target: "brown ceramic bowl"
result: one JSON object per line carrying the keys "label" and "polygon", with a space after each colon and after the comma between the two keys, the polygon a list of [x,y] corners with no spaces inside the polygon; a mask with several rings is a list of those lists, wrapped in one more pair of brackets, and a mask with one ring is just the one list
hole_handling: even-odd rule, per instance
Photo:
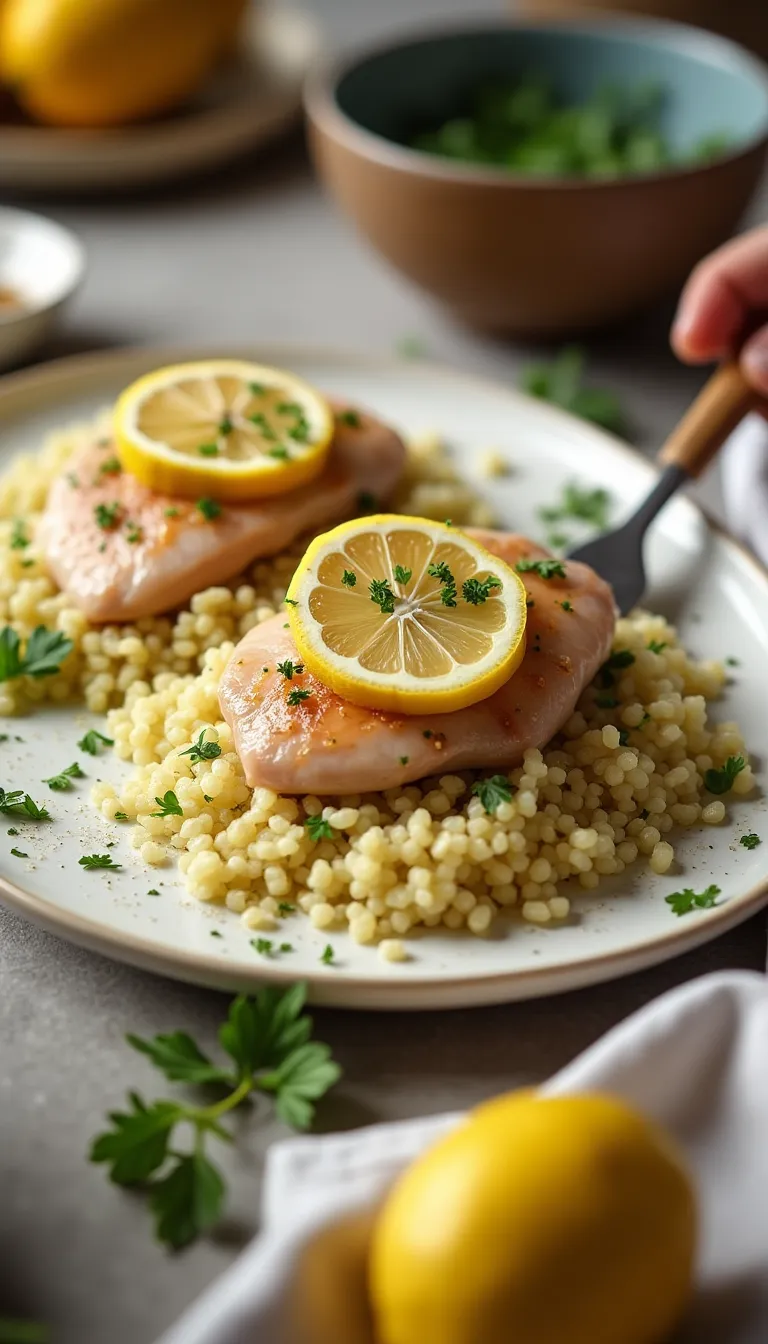
{"label": "brown ceramic bowl", "polygon": [[[311,77],[306,94],[311,147],[320,178],[372,245],[398,270],[470,323],[501,331],[546,335],[593,327],[625,317],[678,289],[696,262],[730,234],[745,208],[760,175],[768,143],[768,71],[759,61],[725,39],[663,21],[602,17],[550,23],[502,22],[410,38],[358,55]],[[668,91],[665,134],[681,156],[708,135],[727,134],[730,150],[703,165],[680,166],[647,175],[607,179],[543,178],[443,158],[406,147],[414,131],[450,117],[479,83],[513,78],[532,69],[549,74],[566,99],[580,101],[606,83],[635,87],[652,80]]]}

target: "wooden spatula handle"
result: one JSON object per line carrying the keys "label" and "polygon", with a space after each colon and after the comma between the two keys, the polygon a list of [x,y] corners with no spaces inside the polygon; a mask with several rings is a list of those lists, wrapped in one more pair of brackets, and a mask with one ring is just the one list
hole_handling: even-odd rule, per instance
{"label": "wooden spatula handle", "polygon": [[680,466],[692,477],[697,477],[709,463],[731,432],[757,402],[757,395],[747,382],[735,361],[723,363],[709,379],[687,412],[670,435],[659,455],[659,459],[663,464]]}

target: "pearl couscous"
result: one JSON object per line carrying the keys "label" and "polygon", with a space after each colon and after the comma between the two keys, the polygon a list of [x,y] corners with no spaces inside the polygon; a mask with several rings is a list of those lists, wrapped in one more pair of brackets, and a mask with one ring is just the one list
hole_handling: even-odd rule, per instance
{"label": "pearl couscous", "polygon": [[[528,922],[545,925],[567,918],[571,902],[562,885],[570,879],[586,890],[641,860],[657,875],[672,870],[676,830],[724,822],[727,805],[705,793],[704,772],[739,754],[748,762],[731,787],[740,796],[755,787],[743,739],[736,723],[709,723],[707,702],[718,696],[726,675],[721,663],[693,661],[663,618],[640,612],[618,622],[614,647],[627,652],[601,682],[588,687],[560,735],[543,751],[531,750],[509,776],[513,795],[489,814],[470,788],[478,773],[448,774],[394,790],[327,800],[312,796],[294,798],[247,786],[229,729],[219,716],[217,684],[237,639],[279,609],[300,550],[257,563],[238,582],[201,591],[176,616],[150,618],[128,626],[94,628],[47,576],[34,544],[34,526],[51,472],[62,467],[78,436],[74,432],[52,439],[34,462],[21,458],[0,479],[0,623],[12,623],[22,637],[41,621],[64,632],[75,645],[58,674],[37,683],[23,679],[0,686],[0,713],[12,713],[27,699],[83,699],[91,710],[107,713],[116,753],[135,768],[118,790],[103,782],[92,790],[93,801],[107,819],[128,818],[139,858],[153,869],[177,861],[189,891],[202,901],[224,904],[254,930],[269,932],[294,908],[305,912],[316,929],[330,932],[347,929],[358,944],[378,944],[382,959],[395,962],[407,955],[401,939],[418,925],[487,933],[499,911],[514,906]],[[414,444],[396,506],[410,513],[487,527],[488,510],[461,481],[436,438]],[[202,732],[222,750],[215,759],[194,762],[184,752]],[[167,790],[174,791],[183,815],[152,816]],[[324,817],[331,837],[313,840],[306,818]],[[30,544],[13,544],[21,523]]]}

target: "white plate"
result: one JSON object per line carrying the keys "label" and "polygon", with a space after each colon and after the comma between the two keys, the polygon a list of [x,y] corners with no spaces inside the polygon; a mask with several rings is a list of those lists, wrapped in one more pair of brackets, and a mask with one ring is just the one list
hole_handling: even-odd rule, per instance
{"label": "white plate", "polygon": [[[491,939],[429,931],[409,942],[414,958],[400,965],[385,966],[374,952],[336,935],[337,966],[325,967],[318,961],[327,938],[297,917],[284,926],[297,951],[272,962],[257,957],[237,916],[187,898],[171,872],[141,867],[123,828],[106,823],[87,801],[88,784],[65,794],[48,793],[38,782],[78,756],[90,775],[116,779],[130,767],[107,755],[91,761],[75,751],[74,744],[92,720],[81,710],[48,709],[1,727],[13,735],[0,749],[0,785],[27,788],[56,815],[49,827],[22,826],[23,842],[0,833],[0,894],[7,903],[54,932],[107,955],[192,982],[230,989],[308,978],[315,1002],[367,1008],[435,1008],[521,999],[579,987],[640,969],[707,941],[749,917],[766,899],[768,884],[768,804],[765,798],[728,801],[729,824],[676,835],[681,874],[655,878],[643,863],[593,894],[578,894],[574,921],[550,931],[503,920]],[[458,461],[510,527],[537,534],[537,508],[556,499],[563,484],[574,479],[608,486],[617,501],[617,516],[645,493],[655,477],[652,466],[595,428],[507,388],[427,365],[261,347],[253,351],[127,351],[63,361],[0,382],[0,464],[17,451],[33,449],[47,430],[93,414],[139,373],[182,357],[232,353],[287,367],[329,391],[370,407],[408,433],[437,429],[448,435]],[[655,527],[647,550],[652,587],[647,603],[675,619],[689,648],[701,656],[735,656],[740,664],[717,714],[739,719],[759,766],[768,758],[765,671],[768,661],[768,575],[738,545],[708,525],[690,501],[672,501]],[[675,887],[714,882],[722,888],[722,904],[677,920],[662,897]],[[492,446],[507,454],[514,469],[507,478],[481,482],[474,468],[477,453]],[[82,853],[102,851],[106,840],[117,841],[113,854],[124,866],[120,873],[84,872],[76,863]],[[747,830],[761,833],[765,842],[752,852],[738,845],[738,837]],[[9,856],[14,842],[30,854],[28,862]]]}
{"label": "white plate", "polygon": [[146,187],[214,167],[275,137],[300,116],[302,84],[319,50],[318,29],[312,20],[300,10],[281,9],[255,9],[236,58],[214,76],[198,96],[180,111],[154,121],[124,128],[92,131],[7,123],[0,125],[0,190],[62,192]]}

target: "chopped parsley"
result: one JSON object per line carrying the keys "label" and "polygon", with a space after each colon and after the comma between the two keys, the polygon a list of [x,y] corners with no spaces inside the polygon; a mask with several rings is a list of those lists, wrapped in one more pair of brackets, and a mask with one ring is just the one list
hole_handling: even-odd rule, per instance
{"label": "chopped parsley", "polygon": [[355,586],[357,582],[357,577],[356,573],[345,569],[342,574],[341,582],[346,587],[351,588]]}
{"label": "chopped parsley", "polygon": [[735,667],[740,665],[740,661],[737,657],[729,656],[725,660],[727,666]]}
{"label": "chopped parsley", "polygon": [[55,674],[73,647],[73,642],[59,631],[52,631],[41,625],[35,628],[28,639],[22,655],[20,637],[12,627],[6,626],[0,630],[0,682],[13,679],[21,675],[28,675],[38,679]]}
{"label": "chopped parsley", "polygon": [[26,533],[26,529],[24,521],[20,519],[16,519],[13,524],[10,542],[11,549],[25,549],[30,543],[29,539]]}
{"label": "chopped parsley", "polygon": [[283,917],[295,913],[297,906],[291,902],[280,901],[278,904],[278,916]]}
{"label": "chopped parsley", "polygon": [[291,680],[294,675],[301,675],[304,671],[304,665],[300,663],[295,664],[289,659],[282,662],[277,662],[276,667],[277,671],[286,679]]}
{"label": "chopped parsley", "polygon": [[251,945],[258,954],[269,957],[273,954],[274,946],[272,939],[260,938],[255,938],[250,940]]}
{"label": "chopped parsley", "polygon": [[180,755],[189,755],[192,764],[207,760],[217,759],[221,754],[221,748],[218,742],[206,742],[205,737],[207,729],[202,729],[198,738],[191,746],[180,753]]}
{"label": "chopped parsley", "polygon": [[755,833],[750,833],[742,836],[739,842],[741,846],[748,850],[754,850],[761,842],[760,837]]}
{"label": "chopped parsley", "polygon": [[551,580],[555,578],[566,578],[566,572],[563,562],[557,559],[529,560],[524,559],[517,562],[515,567],[517,572],[521,574],[531,572],[535,573],[544,580]]}
{"label": "chopped parsley", "polygon": [[629,649],[620,649],[612,652],[609,657],[604,666],[613,670],[621,670],[633,665],[636,660],[634,655]]}
{"label": "chopped parsley", "polygon": [[334,950],[331,944],[327,944],[322,952],[320,959],[321,963],[328,965],[334,964],[335,956]]}
{"label": "chopped parsley", "polygon": [[284,604],[293,607],[298,607],[298,602],[285,596],[284,600]]}
{"label": "chopped parsley", "polygon": [[392,614],[395,609],[396,596],[392,591],[386,579],[373,579],[369,585],[369,593],[372,602],[379,606],[382,614]]}
{"label": "chopped parsley", "polygon": [[213,521],[221,515],[222,510],[219,502],[210,498],[205,497],[197,500],[195,506],[198,511],[206,521]]}
{"label": "chopped parsley", "polygon": [[149,896],[156,897],[160,896],[159,890],[154,888],[148,890],[147,895]]}
{"label": "chopped parsley", "polygon": [[94,729],[87,732],[82,739],[78,741],[77,745],[79,749],[93,756],[98,756],[102,746],[111,746],[114,744],[113,740]]}
{"label": "chopped parsley", "polygon": [[94,516],[97,526],[104,531],[111,531],[116,529],[120,522],[122,514],[122,505],[117,501],[108,504],[103,502],[97,504],[94,508]]}
{"label": "chopped parsley", "polygon": [[502,587],[501,583],[497,576],[490,574],[485,579],[469,578],[462,584],[462,595],[469,604],[477,606],[486,602],[492,589]]}
{"label": "chopped parsley", "polygon": [[214,929],[209,932],[209,936],[221,939],[223,937],[222,933],[218,930]]}
{"label": "chopped parsley", "polygon": [[415,359],[424,358],[427,353],[427,347],[425,341],[421,337],[411,334],[406,334],[398,339],[395,346],[396,352],[401,358],[410,359]]}
{"label": "chopped parsley", "polygon": [[99,483],[100,479],[106,476],[121,474],[122,470],[121,462],[117,456],[112,456],[100,464],[97,474],[95,484]]}
{"label": "chopped parsley", "polygon": [[629,731],[626,729],[620,729],[619,732],[619,742],[620,746],[624,747],[629,744]]}
{"label": "chopped parsley", "polygon": [[51,790],[58,791],[67,791],[72,788],[71,780],[74,778],[85,778],[85,773],[76,761],[59,773],[42,781],[48,785]]}
{"label": "chopped parsley", "polygon": [[276,445],[268,450],[268,455],[277,460],[289,460],[290,455],[286,446],[284,445]]}
{"label": "chopped parsley", "polygon": [[201,456],[212,457],[218,456],[219,452],[218,445],[214,442],[200,444],[197,451]]}
{"label": "chopped parsley", "polygon": [[455,580],[451,570],[445,561],[430,563],[427,568],[427,573],[441,583],[447,585],[455,585]]}
{"label": "chopped parsley", "polygon": [[611,497],[608,491],[603,488],[588,489],[579,487],[575,482],[564,486],[562,501],[556,506],[540,508],[539,515],[546,522],[558,522],[569,518],[592,524],[597,530],[604,530],[608,527]]}
{"label": "chopped parsley", "polygon": [[289,706],[296,707],[311,697],[311,690],[297,687],[291,690],[287,697],[287,702]]}
{"label": "chopped parsley", "polygon": [[710,885],[701,893],[696,893],[690,888],[686,888],[681,891],[671,893],[665,898],[665,902],[670,906],[673,913],[679,917],[698,909],[712,908],[716,903],[716,899],[720,894],[720,888],[715,885]]}
{"label": "chopped parsley", "polygon": [[114,815],[114,820],[119,821],[128,821],[128,814],[122,811],[117,811]]}
{"label": "chopped parsley", "polygon": [[581,345],[566,346],[551,362],[542,362],[531,366],[523,371],[521,385],[528,394],[549,402],[615,433],[622,433],[626,424],[625,415],[620,401],[611,390],[584,385],[585,353]]}
{"label": "chopped parsley", "polygon": [[355,428],[359,427],[361,423],[361,418],[359,413],[353,409],[347,409],[338,412],[336,418],[339,423]]}
{"label": "chopped parsley", "polygon": [[253,396],[262,396],[265,392],[265,386],[257,382],[253,381],[248,384],[249,390]]}
{"label": "chopped parsley", "polygon": [[399,764],[403,766],[408,765],[410,757],[408,755],[399,757]]}
{"label": "chopped parsley", "polygon": [[564,611],[568,613],[572,613],[574,609],[570,601],[566,599],[559,604]]}
{"label": "chopped parsley", "polygon": [[219,424],[219,433],[224,436],[228,435],[233,431],[234,425],[232,420],[228,412],[225,412]]}
{"label": "chopped parsley", "polygon": [[164,516],[171,519],[179,517],[179,509],[173,506],[171,506],[164,509]]}
{"label": "chopped parsley", "polygon": [[704,782],[706,789],[712,793],[719,795],[727,793],[731,788],[736,778],[746,767],[746,761],[742,755],[728,757],[722,768],[712,768],[705,771]]}
{"label": "chopped parsley", "polygon": [[138,544],[143,538],[143,528],[129,520],[126,524],[126,539],[129,544]]}
{"label": "chopped parsley", "polygon": [[287,942],[284,942],[279,945],[278,951],[281,953],[291,953],[295,950],[293,945]]}
{"label": "chopped parsley", "polygon": [[398,564],[394,568],[394,579],[400,584],[407,585],[412,576],[412,569]]}
{"label": "chopped parsley", "polygon": [[550,549],[560,551],[564,551],[571,543],[571,539],[567,534],[559,532],[550,532],[547,537],[547,544]]}
{"label": "chopped parsley", "polygon": [[457,607],[457,591],[455,585],[451,584],[442,588],[440,594],[441,603],[446,607],[453,608]]}
{"label": "chopped parsley", "polygon": [[122,865],[114,862],[111,855],[107,854],[92,854],[82,856],[78,862],[80,866],[87,870],[106,869],[117,869],[122,867]]}
{"label": "chopped parsley", "polygon": [[662,641],[650,640],[647,645],[648,650],[656,654],[661,654],[666,647],[668,646],[666,641]]}
{"label": "chopped parsley", "polygon": [[471,793],[479,798],[486,812],[492,815],[501,803],[511,801],[515,789],[506,775],[495,775],[485,779],[475,781],[471,787]]}
{"label": "chopped parsley", "polygon": [[183,816],[183,810],[174,791],[168,790],[163,797],[155,796],[155,800],[160,810],[151,814],[154,817],[164,818],[172,815],[179,816]]}
{"label": "chopped parsley", "polygon": [[328,821],[319,814],[318,815],[306,817],[305,826],[309,835],[311,840],[315,842],[326,839],[332,839],[334,835],[333,829]]}
{"label": "chopped parsley", "polygon": [[14,847],[10,851],[11,855],[15,857],[22,858],[28,858],[29,854]]}

